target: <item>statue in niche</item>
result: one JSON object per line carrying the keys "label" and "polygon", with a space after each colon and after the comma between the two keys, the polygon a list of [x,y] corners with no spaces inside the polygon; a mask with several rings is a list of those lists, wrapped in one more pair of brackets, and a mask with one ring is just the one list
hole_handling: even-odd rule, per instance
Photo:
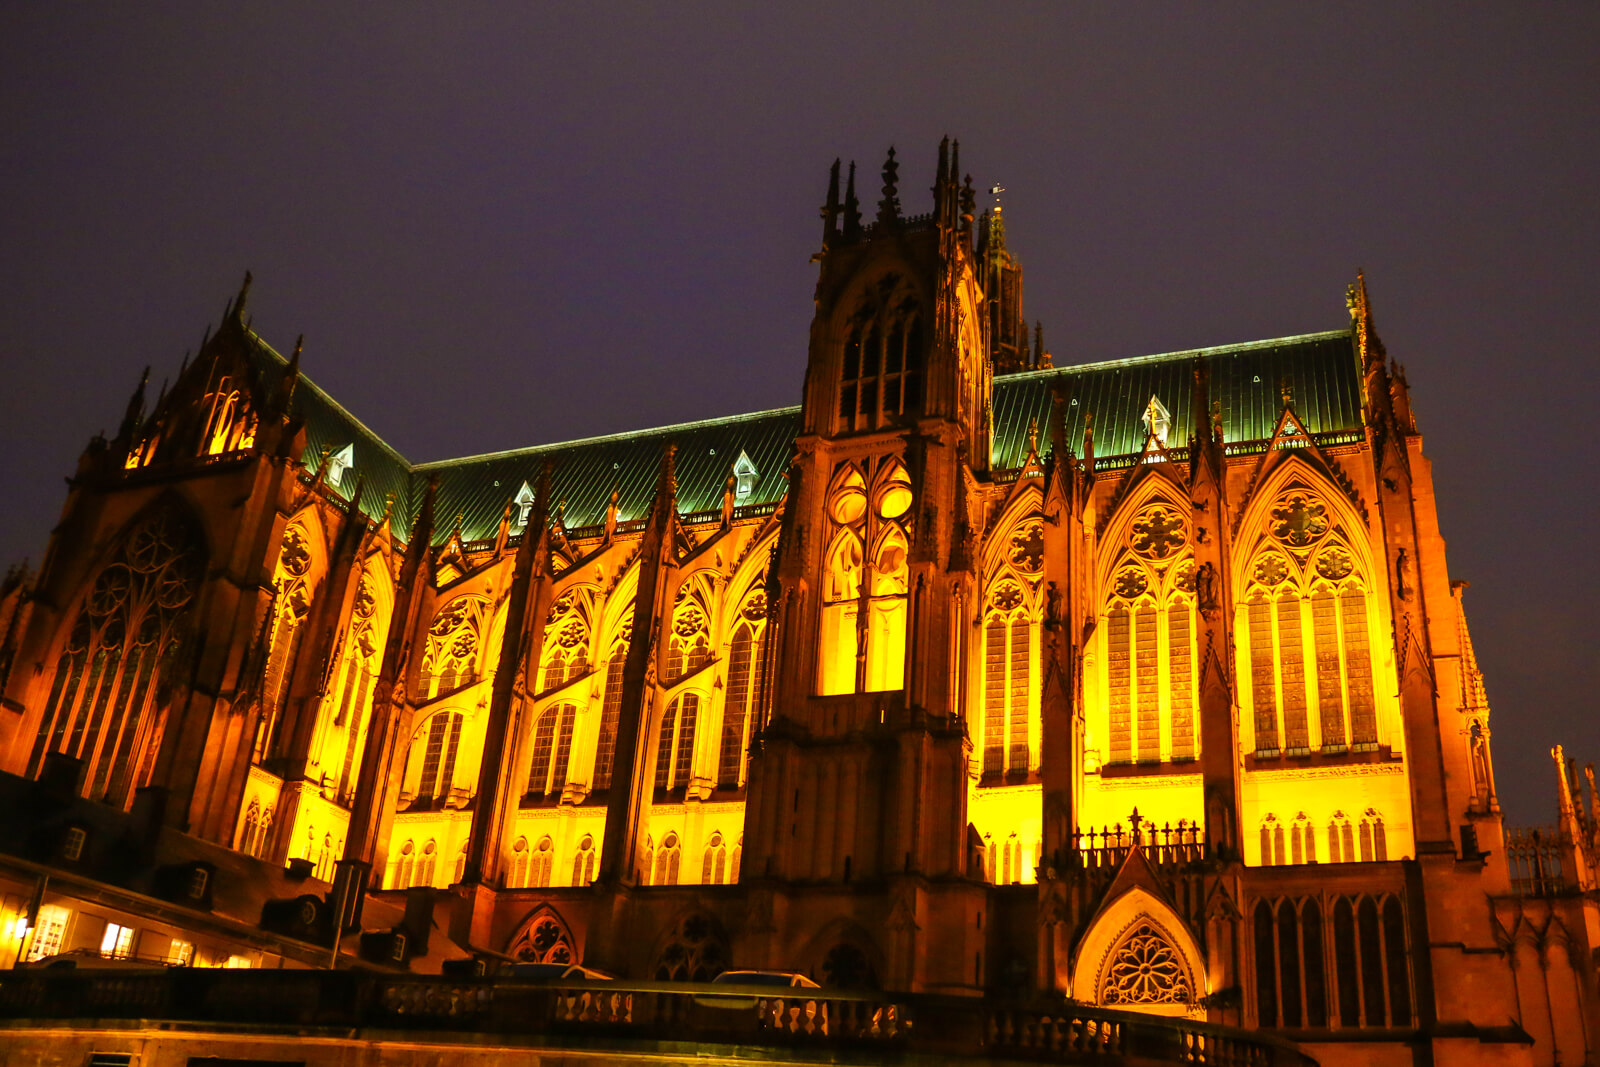
{"label": "statue in niche", "polygon": [[1489,808],[1492,789],[1490,778],[1488,748],[1488,741],[1480,721],[1475,720],[1470,729],[1470,764],[1473,777],[1474,793],[1477,805],[1484,809]]}
{"label": "statue in niche", "polygon": [[1409,601],[1413,592],[1410,575],[1411,563],[1406,549],[1402,546],[1398,551],[1396,558],[1396,591],[1400,599]]}
{"label": "statue in niche", "polygon": [[1219,607],[1216,586],[1216,569],[1210,561],[1205,561],[1197,570],[1195,576],[1195,586],[1198,605],[1201,612],[1208,619],[1214,616]]}
{"label": "statue in niche", "polygon": [[1061,593],[1055,581],[1047,582],[1045,625],[1052,630],[1059,628],[1061,620]]}

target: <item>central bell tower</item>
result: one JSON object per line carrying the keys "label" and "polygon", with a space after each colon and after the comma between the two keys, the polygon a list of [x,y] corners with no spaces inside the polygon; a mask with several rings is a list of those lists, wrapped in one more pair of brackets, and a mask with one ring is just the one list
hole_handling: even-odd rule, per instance
{"label": "central bell tower", "polygon": [[[983,523],[977,489],[990,461],[992,375],[973,236],[973,189],[958,178],[959,147],[941,142],[930,215],[902,215],[894,150],[887,157],[875,220],[863,223],[852,162],[841,201],[838,161],[830,176],[799,437],[770,582],[769,606],[776,629],[772,716],[751,762],[745,878],[810,884],[888,883],[893,915],[876,917],[893,930],[915,931],[928,879],[964,879],[968,866],[966,798],[971,746],[965,724],[966,617],[976,605],[975,544]],[[920,972],[939,965],[902,943],[911,934],[896,934],[889,971],[903,971],[901,989],[944,983]]]}

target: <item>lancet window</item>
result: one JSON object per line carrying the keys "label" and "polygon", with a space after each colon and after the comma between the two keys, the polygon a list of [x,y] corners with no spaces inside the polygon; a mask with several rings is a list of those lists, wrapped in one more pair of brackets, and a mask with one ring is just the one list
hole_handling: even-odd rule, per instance
{"label": "lancet window", "polygon": [[467,595],[454,598],[439,609],[429,627],[426,649],[419,677],[419,689],[424,699],[432,699],[476,683],[478,679],[488,602],[482,597]]}
{"label": "lancet window", "polygon": [[330,701],[337,691],[338,701],[331,725],[332,732],[343,731],[343,747],[336,757],[338,772],[336,795],[343,804],[351,804],[355,791],[361,741],[365,736],[373,683],[381,667],[382,638],[377,617],[378,606],[372,575],[362,574],[353,603],[350,629],[347,635],[342,671],[335,673],[336,689],[330,689]]}
{"label": "lancet window", "polygon": [[507,874],[507,888],[519,888],[527,885],[530,857],[527,839],[519,837],[513,845],[509,867]]}
{"label": "lancet window", "polygon": [[668,833],[664,839],[661,846],[655,853],[655,870],[651,885],[678,885],[681,854],[680,839],[676,833]]}
{"label": "lancet window", "polygon": [[408,839],[402,846],[394,863],[390,887],[397,889],[409,888],[413,883],[416,859],[414,842]]}
{"label": "lancet window", "polygon": [[702,884],[724,884],[727,880],[727,848],[720,832],[714,832],[710,838],[705,851],[702,868]]}
{"label": "lancet window", "polygon": [[727,683],[718,766],[718,784],[729,787],[741,786],[744,782],[748,750],[752,734],[762,726],[766,707],[767,654],[765,593],[758,589],[747,598],[741,608],[730,645]]}
{"label": "lancet window", "polygon": [[533,754],[526,792],[529,797],[560,796],[566,784],[577,711],[576,705],[561,704],[546,709],[540,717],[535,730]]}
{"label": "lancet window", "polygon": [[416,869],[415,881],[411,884],[422,886],[433,886],[435,882],[435,877],[438,849],[435,841],[429,840],[424,845]]}
{"label": "lancet window", "polygon": [[1107,762],[1117,764],[1193,760],[1198,749],[1194,718],[1197,703],[1196,652],[1196,567],[1187,550],[1188,525],[1177,507],[1159,500],[1144,507],[1133,521],[1119,561],[1113,570],[1104,623],[1107,700]]}
{"label": "lancet window", "polygon": [[1257,1020],[1262,1027],[1307,1028],[1408,1028],[1413,1020],[1404,912],[1399,899],[1390,895],[1352,897],[1340,895],[1322,899],[1257,901],[1252,910],[1253,985]]}
{"label": "lancet window", "polygon": [[689,783],[692,771],[696,725],[701,701],[700,694],[686,691],[673,701],[662,718],[655,770],[655,788],[659,790],[682,789]]}
{"label": "lancet window", "polygon": [[1378,740],[1368,609],[1368,585],[1345,536],[1324,502],[1306,490],[1293,489],[1281,495],[1271,509],[1251,563],[1243,603],[1244,625],[1239,628],[1249,654],[1239,657],[1248,664],[1256,756],[1308,754],[1315,747],[1326,753],[1374,750]]}
{"label": "lancet window", "polygon": [[594,837],[586,834],[581,840],[574,858],[571,884],[575,886],[585,886],[592,883],[595,876],[597,860]]}
{"label": "lancet window", "polygon": [[[412,809],[439,808],[451,792],[464,721],[462,713],[446,711],[433,715],[414,737],[408,755],[407,768],[401,801],[410,799]],[[413,766],[417,777],[411,778]]]}
{"label": "lancet window", "polygon": [[253,751],[255,762],[260,763],[274,753],[279,741],[278,734],[293,667],[311,602],[313,557],[310,539],[305,529],[298,523],[286,529],[274,575],[272,613],[266,663],[262,678],[261,705]]}
{"label": "lancet window", "polygon": [[1275,815],[1269,814],[1263,818],[1260,828],[1260,865],[1283,865],[1286,861],[1286,845],[1285,828]]}
{"label": "lancet window", "polygon": [[547,692],[574,681],[589,671],[590,628],[588,622],[589,597],[574,590],[564,595],[552,606],[547,626],[549,635],[543,659],[539,691]]}
{"label": "lancet window", "polygon": [[869,294],[847,325],[842,353],[838,411],[842,430],[867,430],[897,422],[903,416],[921,410],[924,332],[915,297],[899,277],[890,274]]}
{"label": "lancet window", "polygon": [[124,807],[136,787],[147,783],[164,722],[159,695],[171,686],[188,633],[187,618],[202,574],[203,557],[199,535],[177,507],[161,506],[137,524],[112,559],[97,576],[68,633],[60,654],[29,764],[29,776],[37,776],[47,753],[61,752],[83,760],[85,794]]}
{"label": "lancet window", "polygon": [[1030,765],[1030,744],[1033,608],[1020,583],[1008,579],[997,586],[990,594],[984,630],[985,663],[984,678],[984,775],[1026,774]]}
{"label": "lancet window", "polygon": [[831,534],[825,565],[817,690],[822,694],[893,691],[902,688],[905,668],[909,577],[909,536],[905,522],[914,500],[908,473],[898,459],[881,459],[869,495],[867,481],[855,466],[844,466],[835,477],[828,500]]}
{"label": "lancet window", "polygon": [[607,661],[605,685],[602,701],[602,711],[598,731],[592,788],[596,790],[610,789],[614,764],[616,735],[620,719],[623,674],[627,652],[627,642],[625,637],[613,645]]}
{"label": "lancet window", "polygon": [[529,885],[537,887],[550,887],[554,858],[554,848],[551,836],[542,836],[532,853]]}

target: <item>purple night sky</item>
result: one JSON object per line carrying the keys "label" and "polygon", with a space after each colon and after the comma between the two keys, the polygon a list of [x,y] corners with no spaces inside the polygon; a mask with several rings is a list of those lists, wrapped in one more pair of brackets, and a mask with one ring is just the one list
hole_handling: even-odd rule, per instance
{"label": "purple night sky", "polygon": [[306,372],[414,462],[798,403],[826,175],[835,155],[861,162],[869,214],[885,147],[898,146],[904,209],[926,212],[939,136],[956,135],[976,185],[1005,184],[1009,241],[1027,268],[1025,305],[1060,365],[1343,327],[1345,285],[1365,266],[1381,336],[1408,373],[1437,484],[1453,575],[1473,582],[1467,602],[1493,708],[1499,794],[1515,823],[1554,817],[1550,744],[1599,761],[1597,555],[1581,541],[1600,527],[1594,478],[1580,474],[1595,446],[1600,257],[1600,8],[1595,5],[1148,5],[961,5],[806,5],[803,17],[752,6],[542,6],[364,5],[330,16],[318,4],[7,5],[0,15],[0,484],[0,564],[41,555],[79,450],[97,429],[113,430],[142,367],[154,364],[152,388],[174,373],[251,268],[255,327],[283,352],[304,332]]}

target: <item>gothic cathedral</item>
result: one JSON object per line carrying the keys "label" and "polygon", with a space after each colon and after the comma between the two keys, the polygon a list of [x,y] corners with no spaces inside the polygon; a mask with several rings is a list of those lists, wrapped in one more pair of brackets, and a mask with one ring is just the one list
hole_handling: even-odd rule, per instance
{"label": "gothic cathedral", "polygon": [[368,429],[251,329],[245,286],[199,352],[153,402],[141,382],[114,437],[89,442],[38,573],[12,572],[0,604],[0,794],[11,813],[0,833],[1,965],[85,951],[200,966],[345,966],[436,974],[464,962],[580,964],[623,981],[706,982],[727,970],[796,972],[828,988],[964,997],[990,1006],[991,1042],[1024,1044],[1025,1020],[1065,1003],[1267,1033],[1331,1063],[1580,1063],[1595,1056],[1600,857],[1593,782],[1556,752],[1558,825],[1536,833],[1503,828],[1490,755],[1490,718],[1402,369],[1387,360],[1361,278],[1347,290],[1348,324],[1319,333],[1058,369],[1022,313],[1022,271],[999,207],[979,213],[956,146],[940,144],[930,214],[903,213],[892,149],[871,217],[836,161],[829,181],[804,387],[799,407],[441,462],[410,463]]}

